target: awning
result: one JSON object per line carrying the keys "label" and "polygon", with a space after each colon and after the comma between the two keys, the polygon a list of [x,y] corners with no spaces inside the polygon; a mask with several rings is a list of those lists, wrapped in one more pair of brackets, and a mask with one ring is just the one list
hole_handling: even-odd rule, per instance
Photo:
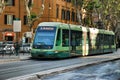
{"label": "awning", "polygon": [[5,32],[5,36],[15,36],[15,33],[13,32]]}

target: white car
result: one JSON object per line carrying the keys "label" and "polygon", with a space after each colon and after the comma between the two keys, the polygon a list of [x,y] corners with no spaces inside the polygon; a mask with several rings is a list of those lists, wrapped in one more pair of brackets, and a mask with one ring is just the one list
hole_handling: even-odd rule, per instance
{"label": "white car", "polygon": [[31,47],[30,43],[25,43],[21,45],[20,48],[20,52],[30,52],[31,48]]}
{"label": "white car", "polygon": [[4,53],[13,53],[14,54],[15,53],[15,49],[13,44],[6,44],[4,48],[2,49],[6,52]]}

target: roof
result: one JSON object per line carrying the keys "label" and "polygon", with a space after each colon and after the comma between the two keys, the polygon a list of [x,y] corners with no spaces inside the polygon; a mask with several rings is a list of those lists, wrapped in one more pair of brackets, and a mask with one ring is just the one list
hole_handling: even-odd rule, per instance
{"label": "roof", "polygon": [[112,31],[104,30],[104,34],[107,34],[114,35],[114,32]]}
{"label": "roof", "polygon": [[57,27],[58,26],[62,28],[63,29],[69,29],[70,27],[71,30],[75,30],[87,32],[90,31],[90,33],[99,33],[103,34],[101,33],[114,35],[114,33],[115,32],[106,30],[94,28],[89,28],[79,25],[68,24],[59,22],[43,22],[39,24],[37,25],[40,26],[47,26],[45,25],[52,26],[56,26]]}
{"label": "roof", "polygon": [[103,34],[101,33],[108,34],[114,35],[114,32],[112,31],[101,29],[93,28],[89,28],[90,32],[93,33],[99,33]]}
{"label": "roof", "polygon": [[56,26],[61,24],[63,23],[57,22],[41,22],[43,23],[39,23],[38,26],[46,26],[47,25],[52,26]]}

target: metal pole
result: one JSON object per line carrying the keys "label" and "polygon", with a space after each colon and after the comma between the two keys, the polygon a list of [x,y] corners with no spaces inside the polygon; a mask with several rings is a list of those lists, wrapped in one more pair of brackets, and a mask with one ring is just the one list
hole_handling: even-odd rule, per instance
{"label": "metal pole", "polygon": [[70,24],[68,24],[69,28],[69,53],[71,53],[70,47],[71,45],[71,35]]}
{"label": "metal pole", "polygon": [[48,12],[48,22],[50,21],[49,17],[50,19],[50,10],[51,8],[50,3],[49,1]]}

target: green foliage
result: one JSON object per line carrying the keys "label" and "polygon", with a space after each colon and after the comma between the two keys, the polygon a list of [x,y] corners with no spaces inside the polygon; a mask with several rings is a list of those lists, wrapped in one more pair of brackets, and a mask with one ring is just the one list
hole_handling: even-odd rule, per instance
{"label": "green foliage", "polygon": [[35,13],[31,13],[31,19],[33,19],[37,17]]}
{"label": "green foliage", "polygon": [[100,8],[101,6],[100,2],[98,1],[100,0],[95,0],[95,8]]}
{"label": "green foliage", "polygon": [[86,5],[84,9],[88,10],[89,11],[96,9],[94,8],[99,8],[101,6],[98,1],[99,0],[95,1],[97,0],[93,1],[89,1],[87,5]]}
{"label": "green foliage", "polygon": [[90,23],[90,22],[89,18],[85,18],[84,23],[85,25],[89,25]]}
{"label": "green foliage", "polygon": [[[85,22],[84,20],[85,25],[92,25],[93,21],[92,23],[92,14],[95,13],[98,15],[99,15],[100,19],[99,17],[100,21],[102,21],[105,25],[103,26],[107,26],[108,24],[112,26],[116,24],[119,19],[120,21],[120,0],[72,0],[73,5],[77,8],[75,9],[77,9],[81,10],[82,8],[86,10],[86,15]],[[109,17],[106,16],[110,15],[109,16]]]}
{"label": "green foliage", "polygon": [[94,6],[95,2],[89,2],[87,6],[84,8],[89,11],[94,9]]}

